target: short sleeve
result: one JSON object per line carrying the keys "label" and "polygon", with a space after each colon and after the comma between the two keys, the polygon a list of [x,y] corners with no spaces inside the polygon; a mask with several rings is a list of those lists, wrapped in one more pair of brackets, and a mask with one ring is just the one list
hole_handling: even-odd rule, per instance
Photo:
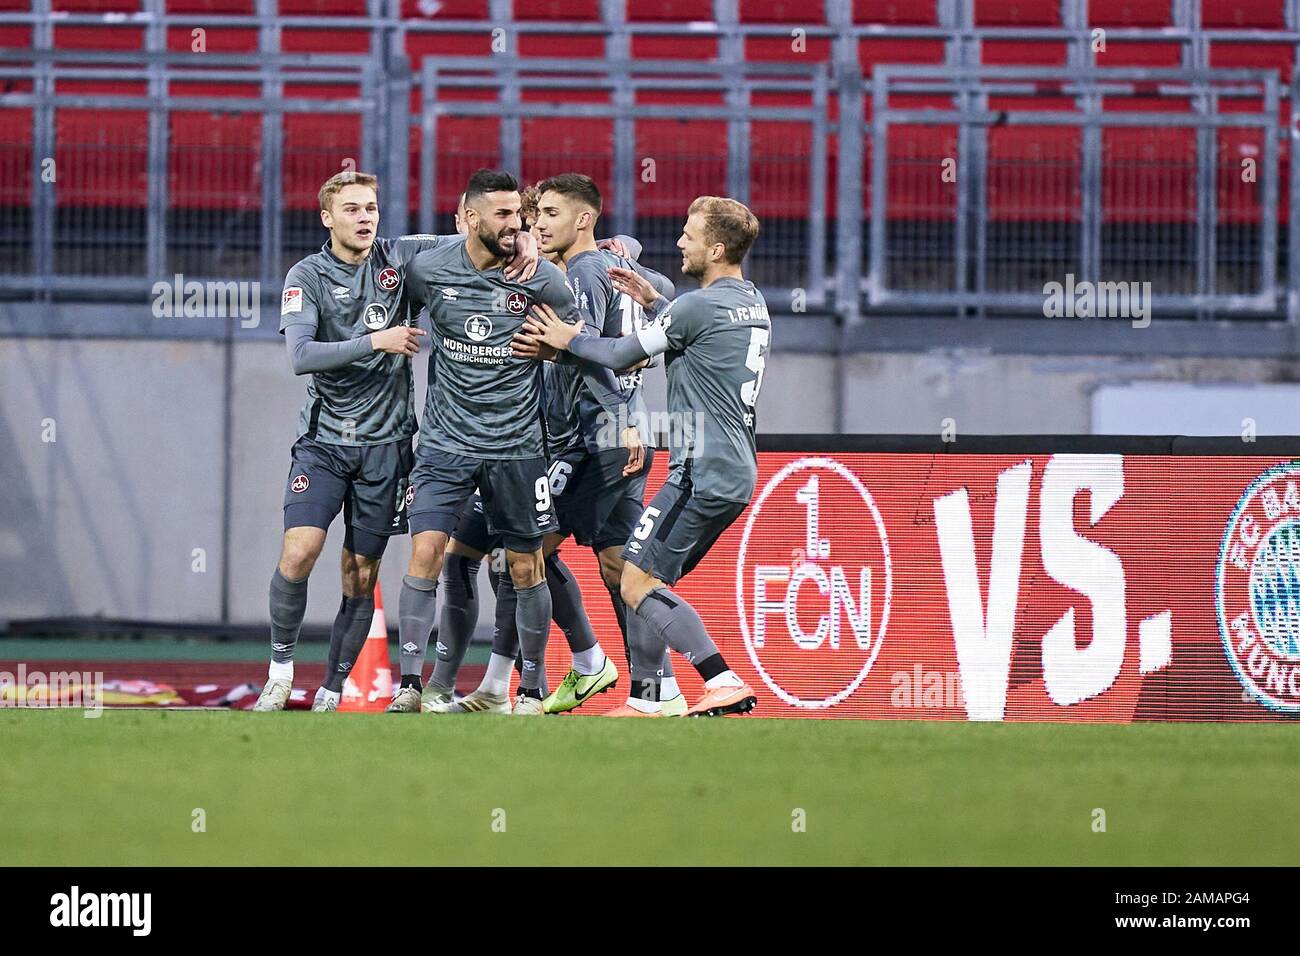
{"label": "short sleeve", "polygon": [[290,325],[303,325],[317,328],[319,319],[316,284],[306,271],[296,266],[288,272],[282,292],[280,328],[281,333]]}

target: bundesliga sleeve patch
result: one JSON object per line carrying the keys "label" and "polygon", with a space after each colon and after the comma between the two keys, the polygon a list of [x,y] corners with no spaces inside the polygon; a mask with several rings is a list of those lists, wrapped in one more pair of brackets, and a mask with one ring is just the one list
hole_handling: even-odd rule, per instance
{"label": "bundesliga sleeve patch", "polygon": [[282,297],[282,305],[281,312],[282,316],[293,313],[301,313],[302,309],[302,291],[301,287],[289,287],[284,290]]}

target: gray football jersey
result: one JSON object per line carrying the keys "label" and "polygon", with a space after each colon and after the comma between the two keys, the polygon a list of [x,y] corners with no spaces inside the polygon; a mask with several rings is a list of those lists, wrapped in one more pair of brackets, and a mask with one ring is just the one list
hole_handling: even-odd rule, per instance
{"label": "gray football jersey", "polygon": [[565,322],[577,321],[574,299],[561,270],[542,260],[533,278],[524,284],[507,279],[499,267],[482,271],[475,268],[462,244],[442,246],[416,256],[409,269],[413,297],[428,309],[433,347],[426,404],[420,428],[420,442],[455,454],[488,459],[519,459],[545,456],[540,396],[542,363],[512,356],[511,342],[535,301],[550,305]]}
{"label": "gray football jersey", "polygon": [[[412,235],[393,239],[377,238],[369,256],[359,264],[346,263],[333,254],[327,242],[320,251],[297,262],[287,274],[282,295],[280,331],[295,323],[312,327],[319,342],[349,341],[395,325],[414,323],[416,311],[411,304],[406,273],[415,254],[444,245],[460,247],[459,236]],[[375,351],[342,368],[312,374],[307,387],[307,399],[299,418],[298,435],[333,444],[372,445],[407,439],[416,433],[414,385],[410,361],[406,357]]]}
{"label": "gray football jersey", "polygon": [[665,355],[670,417],[670,481],[680,485],[688,468],[696,495],[748,503],[757,478],[756,435],[756,407],[771,338],[771,323],[765,299],[750,281],[725,278],[675,299],[658,318],[670,346]]}
{"label": "gray football jersey", "polygon": [[[647,277],[661,294],[670,299],[674,290],[671,282],[656,272],[606,250],[597,249],[579,254],[568,263],[566,275],[578,306],[578,311],[593,333],[605,337],[620,337],[646,325],[642,306],[630,297],[615,290],[607,272],[610,267],[630,268]],[[584,372],[590,373],[594,367],[586,363],[546,363],[547,421],[554,452],[560,453],[583,447],[592,454],[603,449],[611,438],[617,439],[617,428],[611,429],[606,406],[584,379]],[[646,426],[648,415],[641,389],[642,373],[638,370],[616,374],[615,384],[628,407],[630,422],[641,423],[642,441],[647,444],[653,439]]]}

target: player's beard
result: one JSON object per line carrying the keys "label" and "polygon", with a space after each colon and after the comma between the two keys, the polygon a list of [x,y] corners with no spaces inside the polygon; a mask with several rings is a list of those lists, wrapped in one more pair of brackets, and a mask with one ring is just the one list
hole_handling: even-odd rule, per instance
{"label": "player's beard", "polygon": [[508,250],[502,246],[500,241],[503,236],[517,236],[518,230],[505,230],[499,233],[486,232],[481,227],[477,234],[480,242],[495,258],[506,260],[513,255],[515,250],[513,246]]}
{"label": "player's beard", "polygon": [[682,270],[683,274],[694,279],[702,279],[706,271],[705,263],[702,259],[697,260],[688,256],[684,256]]}

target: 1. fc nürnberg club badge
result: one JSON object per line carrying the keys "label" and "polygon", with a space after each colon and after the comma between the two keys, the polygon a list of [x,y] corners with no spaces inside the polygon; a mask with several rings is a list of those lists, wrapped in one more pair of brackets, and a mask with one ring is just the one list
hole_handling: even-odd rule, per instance
{"label": "1. fc n\u00fcrnberg club badge", "polygon": [[893,586],[893,569],[885,523],[870,493],[858,475],[834,458],[808,457],[791,461],[766,481],[753,502],[738,545],[736,589],[740,631],[751,663],[771,692],[787,705],[812,710],[830,709],[850,698],[865,680],[881,648],[888,624]]}
{"label": "1. fc n\u00fcrnberg club badge", "polygon": [[1228,659],[1244,688],[1268,708],[1289,712],[1300,712],[1300,462],[1291,462],[1265,470],[1244,492],[1228,522],[1221,545],[1216,574],[1216,600],[1219,629]]}
{"label": "1. fc n\u00fcrnberg club badge", "polygon": [[383,269],[378,276],[377,281],[381,289],[385,291],[392,291],[397,288],[400,280],[399,273],[393,268],[389,267]]}

